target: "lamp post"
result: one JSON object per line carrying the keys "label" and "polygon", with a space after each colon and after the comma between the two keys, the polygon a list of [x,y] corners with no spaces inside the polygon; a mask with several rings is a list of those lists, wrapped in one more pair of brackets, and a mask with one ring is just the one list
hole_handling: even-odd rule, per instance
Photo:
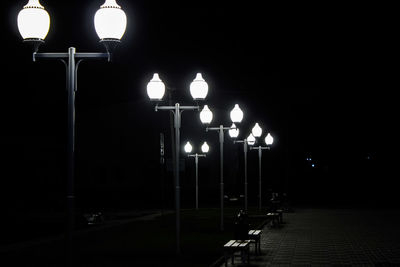
{"label": "lamp post", "polygon": [[252,146],[255,142],[255,139],[253,135],[251,133],[248,137],[242,140],[234,140],[234,143],[241,143],[243,144],[244,158],[244,175],[245,173],[244,180],[244,185],[245,207],[245,212],[247,212],[248,208],[248,196],[247,192],[248,192],[247,172],[247,159],[248,145]]}
{"label": "lamp post", "polygon": [[[199,110],[199,106],[182,106],[177,102],[174,106],[159,106],[158,103],[155,107],[155,111],[162,110],[172,111],[174,117],[175,139],[175,152],[174,173],[175,177],[174,181],[175,193],[176,227],[176,253],[180,255],[180,187],[179,166],[180,144],[181,113],[185,110]],[[165,91],[165,86],[157,73],[155,73],[151,81],[147,85],[147,93],[151,101],[161,101],[164,95]],[[202,77],[201,73],[197,73],[196,77],[190,85],[190,92],[194,100],[203,100],[206,98],[208,91],[208,85]]]}
{"label": "lamp post", "polygon": [[[273,139],[269,132],[265,139],[266,147],[263,147],[260,145],[256,147],[250,147],[250,150],[258,150],[259,168],[259,194],[258,192],[259,198],[259,210],[261,210],[262,204],[262,174],[261,176],[262,170],[262,150],[270,150],[270,146],[273,142]],[[256,137],[261,137],[262,134],[262,130],[260,126],[256,123],[252,130],[252,134]]]}
{"label": "lamp post", "polygon": [[74,225],[74,183],[75,161],[74,157],[75,151],[75,94],[77,90],[77,73],[79,64],[84,60],[95,59],[102,59],[111,60],[111,53],[124,34],[126,27],[126,15],[119,5],[113,0],[106,0],[105,2],[96,13],[94,19],[94,26],[101,42],[106,48],[107,53],[77,53],[75,47],[70,47],[66,53],[38,53],[39,46],[43,44],[50,27],[50,16],[38,0],[29,0],[28,2],[19,13],[17,20],[18,28],[24,42],[32,44],[33,48],[33,59],[34,63],[38,59],[53,59],[60,60],[65,64],[67,72],[67,83],[68,103],[67,114],[68,112],[67,127],[68,136],[67,149],[67,228],[66,234],[67,246],[67,259],[68,265],[72,265],[72,244]]}
{"label": "lamp post", "polygon": [[195,159],[195,188],[196,196],[195,194],[196,202],[196,210],[198,210],[198,158],[201,157],[206,157],[206,154],[204,153],[208,153],[209,149],[207,142],[204,142],[201,148],[201,149],[204,154],[200,154],[196,153],[194,154],[190,154],[192,151],[192,147],[190,143],[191,142],[187,142],[184,148],[185,152],[188,153],[188,156],[189,157],[194,157]]}
{"label": "lamp post", "polygon": [[[240,123],[243,118],[243,113],[237,103],[234,108],[231,112],[231,119],[233,123],[231,127],[226,127],[221,124],[219,127],[206,127],[206,131],[218,131],[219,135],[220,151],[220,207],[221,211],[220,218],[220,230],[223,231],[224,229],[224,189],[224,180],[223,175],[224,177],[223,166],[223,151],[224,135],[224,131],[229,130],[235,130],[239,131],[235,126],[234,122]],[[209,125],[212,120],[213,114],[206,104],[203,109],[200,113],[200,119],[203,124]]]}

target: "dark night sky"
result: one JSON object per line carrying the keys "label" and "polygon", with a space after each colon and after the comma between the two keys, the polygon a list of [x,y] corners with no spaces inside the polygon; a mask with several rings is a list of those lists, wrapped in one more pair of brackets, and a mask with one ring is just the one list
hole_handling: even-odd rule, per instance
{"label": "dark night sky", "polygon": [[[157,175],[152,168],[158,161],[158,134],[162,131],[168,133],[168,114],[164,112],[154,113],[152,104],[147,99],[145,88],[153,73],[158,72],[166,84],[177,89],[175,97],[183,104],[191,104],[188,87],[197,72],[202,72],[210,88],[207,103],[215,112],[215,123],[229,124],[228,111],[238,102],[246,115],[242,127],[247,133],[256,120],[274,135],[276,142],[273,172],[278,179],[284,177],[288,163],[292,169],[291,179],[306,176],[300,167],[306,155],[313,155],[338,182],[334,190],[342,190],[350,184],[356,191],[364,181],[369,192],[390,190],[393,180],[388,170],[391,166],[386,153],[395,145],[390,142],[395,121],[394,86],[389,83],[394,72],[390,70],[390,53],[392,38],[389,32],[390,16],[385,16],[386,7],[332,3],[320,4],[277,4],[272,2],[196,1],[120,1],[128,17],[127,29],[112,63],[92,61],[81,63],[78,76],[77,111],[77,137],[78,169],[84,174],[103,171],[94,170],[98,165],[114,166],[121,177],[133,176],[140,180]],[[43,188],[60,188],[62,183],[54,185],[51,181],[54,173],[63,177],[63,151],[65,144],[65,73],[63,64],[56,62],[32,62],[31,51],[21,40],[16,25],[16,15],[26,1],[6,1],[2,6],[2,32],[6,34],[2,39],[2,69],[1,142],[5,168],[2,180],[10,178],[6,185],[17,192],[16,184],[24,183],[34,187],[31,177],[41,177]],[[97,52],[103,50],[94,31],[93,16],[102,1],[69,1],[41,0],[51,17],[51,29],[40,52],[66,52],[68,47],[73,46],[79,51]],[[182,142],[196,135],[207,139],[213,146],[217,163],[217,133],[205,134],[196,113],[184,112]],[[359,169],[372,164],[375,170],[366,177],[367,171]],[[308,189],[310,184],[301,184],[298,180],[290,182]],[[363,162],[368,155],[372,155],[373,163]],[[317,192],[323,181],[312,184]],[[48,173],[48,180],[42,177],[43,172]],[[218,168],[215,164],[215,174],[210,171],[216,177]]]}

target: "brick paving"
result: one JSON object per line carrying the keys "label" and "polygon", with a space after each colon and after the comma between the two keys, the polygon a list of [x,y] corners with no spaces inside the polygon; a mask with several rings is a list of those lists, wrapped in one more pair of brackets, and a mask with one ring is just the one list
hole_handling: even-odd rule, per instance
{"label": "brick paving", "polygon": [[[262,255],[256,256],[252,250],[250,266],[380,266],[400,266],[400,210],[334,209],[300,209],[292,213],[284,213],[284,224],[278,228],[271,228],[265,225],[261,243]],[[238,258],[233,265],[229,262],[228,266],[242,266]]]}

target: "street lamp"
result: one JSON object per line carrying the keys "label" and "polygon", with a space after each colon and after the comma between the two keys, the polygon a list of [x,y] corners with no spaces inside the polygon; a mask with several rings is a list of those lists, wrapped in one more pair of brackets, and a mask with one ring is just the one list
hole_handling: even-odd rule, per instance
{"label": "street lamp", "polygon": [[234,123],[240,123],[242,121],[243,117],[243,113],[238,104],[235,104],[234,108],[231,110],[230,115],[231,121]]}
{"label": "street lamp", "polygon": [[[259,206],[259,210],[261,210],[262,204],[262,180],[261,176],[262,164],[262,150],[270,150],[270,144],[271,146],[273,142],[273,138],[269,132],[265,138],[266,147],[264,147],[260,145],[256,147],[250,147],[250,150],[258,150],[259,166]],[[261,128],[260,126],[259,132],[256,133],[262,132]],[[262,135],[260,134],[258,137],[259,137]]]}
{"label": "street lamp", "polygon": [[237,138],[239,134],[239,127],[238,129],[234,123],[232,123],[231,127],[232,128],[228,130],[228,132],[231,138]]}
{"label": "street lamp", "polygon": [[[221,209],[220,222],[220,228],[222,232],[224,229],[224,217],[223,213],[224,207],[224,194],[223,161],[223,151],[224,135],[224,131],[229,130],[229,131],[233,130],[238,132],[239,131],[233,123],[231,127],[224,127],[222,124],[218,127],[206,127],[207,133],[209,130],[214,131],[219,131],[220,155],[220,205]],[[206,105],[203,110],[200,114],[200,119],[203,124],[209,125],[213,117],[211,110]],[[233,117],[236,122],[240,122],[243,117],[243,113],[237,105],[236,105],[233,112]],[[232,118],[232,110],[231,112],[231,120]]]}
{"label": "street lamp", "polygon": [[252,132],[253,136],[257,138],[261,136],[262,134],[262,129],[257,122],[252,129]]}
{"label": "street lamp", "polygon": [[50,16],[38,0],[29,0],[28,2],[19,13],[17,19],[17,23],[20,34],[25,42],[33,44],[33,59],[34,63],[38,59],[53,59],[60,60],[65,64],[67,71],[68,110],[68,125],[67,130],[68,134],[67,155],[68,168],[67,169],[67,211],[68,223],[66,236],[67,240],[67,260],[69,265],[72,265],[72,235],[74,227],[74,181],[75,127],[75,94],[77,90],[77,73],[80,62],[87,59],[104,59],[111,60],[111,49],[108,49],[112,43],[119,43],[124,33],[126,25],[126,17],[124,11],[116,4],[115,0],[107,0],[100,8],[95,16],[95,27],[99,37],[107,49],[107,53],[76,53],[75,47],[70,47],[67,53],[38,53],[39,46],[43,43],[50,27]]}
{"label": "street lamp", "polygon": [[248,145],[252,146],[253,145],[254,145],[256,140],[253,134],[251,132],[247,138],[246,138]]}
{"label": "street lamp", "polygon": [[[198,210],[198,158],[201,157],[206,157],[206,154],[199,154],[197,153],[193,154],[189,154],[192,150],[192,147],[190,143],[188,141],[184,148],[186,153],[188,153],[188,156],[189,157],[194,157],[195,159],[195,176],[196,200],[196,210]],[[204,153],[208,153],[209,149],[209,147],[207,143],[205,141],[201,147],[202,152]]]}
{"label": "street lamp", "polygon": [[[174,116],[175,140],[175,154],[174,171],[175,177],[174,181],[175,191],[175,199],[176,221],[176,253],[180,255],[180,189],[179,166],[180,144],[181,113],[185,110],[199,110],[199,106],[181,106],[178,102],[173,106],[159,106],[157,102],[155,107],[155,111],[162,110],[167,110],[172,112]],[[190,92],[194,100],[204,100],[207,95],[208,91],[208,86],[200,73],[197,73],[196,77],[190,85]],[[153,101],[161,101],[163,97],[165,87],[158,75],[154,74],[152,80],[148,83],[147,88],[149,98]]]}
{"label": "street lamp", "polygon": [[204,105],[203,109],[200,113],[200,119],[203,124],[210,124],[213,118],[213,114],[211,110],[209,109],[208,105]]}

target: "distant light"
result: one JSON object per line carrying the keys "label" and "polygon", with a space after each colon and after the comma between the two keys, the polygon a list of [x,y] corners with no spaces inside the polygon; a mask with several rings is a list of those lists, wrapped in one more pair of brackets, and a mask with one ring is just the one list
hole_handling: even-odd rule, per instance
{"label": "distant light", "polygon": [[313,167],[315,167],[315,164],[310,165]]}
{"label": "distant light", "polygon": [[100,6],[100,9],[98,9],[94,17],[94,23],[96,32],[98,36],[101,40],[114,40],[119,41],[125,33],[127,22],[127,18],[125,12],[121,8],[116,2],[115,0],[106,0],[104,4]]}
{"label": "distant light", "polygon": [[17,21],[18,29],[21,35],[24,40],[34,39],[39,40],[44,40],[48,33],[50,26],[50,17],[48,13],[44,8],[39,2],[39,0],[29,0],[29,1],[18,14]]}
{"label": "distant light", "polygon": [[229,134],[231,138],[237,138],[239,134],[239,127],[238,129],[234,123],[233,122],[229,130],[228,131]]}
{"label": "distant light", "polygon": [[273,138],[269,132],[265,138],[265,141],[266,145],[272,145],[273,143]]}
{"label": "distant light", "polygon": [[192,150],[192,146],[189,141],[188,141],[184,147],[184,149],[186,153],[190,153]]}
{"label": "distant light", "polygon": [[204,105],[204,107],[202,111],[200,113],[200,119],[203,124],[210,124],[213,118],[213,114],[211,110],[209,109],[207,105]]}
{"label": "distant light", "polygon": [[203,78],[201,73],[197,73],[196,77],[190,85],[190,92],[194,100],[204,100],[206,97],[208,93],[208,85],[204,79]]}
{"label": "distant light", "polygon": [[165,86],[161,79],[159,77],[158,73],[154,73],[153,77],[147,85],[147,93],[150,99],[153,100],[162,100],[163,97],[165,93]]}
{"label": "distant light", "polygon": [[235,123],[240,123],[242,121],[243,117],[243,112],[240,108],[238,104],[235,104],[235,105],[231,112],[230,113],[230,117],[232,122]]}
{"label": "distant light", "polygon": [[262,134],[262,129],[259,125],[258,123],[255,123],[254,127],[252,129],[252,133],[254,136],[255,137],[260,137]]}
{"label": "distant light", "polygon": [[246,140],[247,140],[248,145],[252,145],[250,146],[254,145],[256,140],[255,139],[254,135],[251,133],[250,134],[247,138]]}
{"label": "distant light", "polygon": [[208,153],[209,151],[209,144],[208,146],[207,142],[204,142],[202,146],[201,147],[202,152],[204,153]]}

